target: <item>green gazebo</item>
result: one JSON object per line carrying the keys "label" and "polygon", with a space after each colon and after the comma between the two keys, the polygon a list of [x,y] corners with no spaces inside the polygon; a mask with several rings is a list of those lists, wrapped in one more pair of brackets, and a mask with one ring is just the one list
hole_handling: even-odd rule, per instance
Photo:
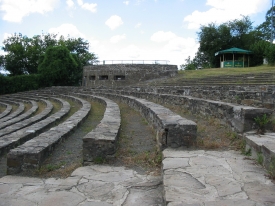
{"label": "green gazebo", "polygon": [[223,68],[243,67],[249,67],[249,54],[252,54],[252,51],[245,50],[238,48],[230,48],[232,49],[228,49],[220,51],[215,53],[215,57],[216,56],[220,55],[220,67]]}

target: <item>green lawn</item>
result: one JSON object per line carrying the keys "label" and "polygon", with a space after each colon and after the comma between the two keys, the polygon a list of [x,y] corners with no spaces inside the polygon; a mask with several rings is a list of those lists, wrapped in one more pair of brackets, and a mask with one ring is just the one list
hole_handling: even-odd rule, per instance
{"label": "green lawn", "polygon": [[234,75],[246,74],[261,73],[266,73],[271,72],[275,74],[275,66],[268,66],[264,65],[262,66],[253,67],[239,68],[215,68],[211,69],[193,70],[181,70],[179,71],[179,75],[176,77],[174,78],[198,78],[202,78],[210,76],[215,76]]}

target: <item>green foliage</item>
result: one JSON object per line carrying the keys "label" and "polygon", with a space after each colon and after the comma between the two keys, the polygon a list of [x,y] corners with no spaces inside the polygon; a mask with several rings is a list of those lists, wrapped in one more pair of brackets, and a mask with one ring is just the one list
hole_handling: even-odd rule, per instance
{"label": "green foliage", "polygon": [[263,165],[264,158],[262,153],[257,153],[257,162],[261,165]]}
{"label": "green foliage", "polygon": [[275,44],[270,44],[272,45],[267,46],[266,52],[265,54],[267,58],[268,62],[268,64],[274,66],[275,64]]}
{"label": "green foliage", "polygon": [[41,79],[43,87],[44,86],[62,86],[77,85],[79,80],[79,74],[81,74],[80,67],[79,69],[78,65],[72,55],[66,47],[62,46],[53,46],[55,47],[51,47],[47,48],[45,55],[41,64],[39,64],[38,69],[38,70],[42,77],[43,75],[43,79]]}
{"label": "green foliage", "polygon": [[257,116],[258,117],[254,118],[256,125],[257,123],[258,129],[258,133],[263,134],[265,133],[266,129],[266,125],[270,122],[270,118],[265,114],[261,117]]}
{"label": "green foliage", "polygon": [[190,56],[185,60],[185,64],[184,64],[180,66],[182,70],[195,70],[196,68],[195,64],[194,63],[190,58]]}
{"label": "green foliage", "polygon": [[94,61],[96,61],[96,58],[94,54],[89,52],[89,43],[81,38],[70,38],[66,39],[62,36],[58,39],[56,34],[47,34],[37,35],[31,38],[30,38],[19,33],[20,34],[15,34],[5,40],[4,40],[2,49],[8,54],[0,56],[0,64],[4,69],[10,73],[10,76],[13,76],[25,74],[34,74],[38,72],[38,66],[46,52],[47,48],[55,46],[63,46],[67,48],[71,53],[75,55],[75,59],[80,69],[86,64],[90,64]]}
{"label": "green foliage", "polygon": [[12,77],[0,75],[0,86],[1,84],[0,90],[0,94],[5,94],[18,92],[32,90],[38,89],[40,85],[39,84],[41,77],[41,76],[37,74],[34,74],[30,75],[24,75],[12,76]]}
{"label": "green foliage", "polygon": [[271,179],[275,179],[275,158],[273,157],[272,156],[268,170],[269,175]]}
{"label": "green foliage", "polygon": [[101,164],[105,163],[106,159],[105,161],[105,158],[101,157],[95,157],[94,159],[94,163],[97,164]]}

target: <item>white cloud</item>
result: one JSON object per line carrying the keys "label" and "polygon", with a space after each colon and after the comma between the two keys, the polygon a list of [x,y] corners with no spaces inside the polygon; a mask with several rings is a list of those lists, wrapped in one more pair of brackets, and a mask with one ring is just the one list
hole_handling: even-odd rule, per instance
{"label": "white cloud", "polygon": [[77,0],[78,5],[81,6],[82,9],[88,10],[94,13],[97,11],[97,4],[95,3],[89,3],[91,4],[87,3],[83,3],[83,0]]}
{"label": "white cloud", "polygon": [[128,4],[131,2],[127,1],[122,2],[126,5],[130,5]]}
{"label": "white cloud", "polygon": [[122,25],[123,23],[122,19],[120,19],[122,18],[116,15],[114,15],[110,17],[105,23],[111,30],[113,30]]}
{"label": "white cloud", "polygon": [[23,17],[30,15],[32,13],[38,13],[43,14],[45,13],[53,10],[55,6],[59,1],[60,0],[46,0],[48,1],[42,0],[0,0],[0,11],[4,11],[4,13],[3,20],[4,20],[12,22],[21,22]]}
{"label": "white cloud", "polygon": [[117,43],[122,40],[126,38],[126,35],[124,34],[122,35],[117,35],[110,38],[110,42],[114,44]]}
{"label": "white cloud", "polygon": [[198,29],[201,25],[205,25],[212,22],[221,23],[231,20],[236,19],[240,19],[241,15],[248,16],[264,10],[269,7],[269,0],[207,0],[206,5],[213,7],[204,12],[201,12],[197,10],[192,13],[193,14],[186,16],[183,21],[188,23],[188,29]]}
{"label": "white cloud", "polygon": [[66,0],[66,3],[69,8],[72,8],[74,6],[74,2],[71,0]]}
{"label": "white cloud", "polygon": [[142,27],[140,26],[143,24],[139,23],[135,25],[135,29],[136,28]]}
{"label": "white cloud", "polygon": [[56,28],[51,28],[49,29],[49,33],[59,34],[57,35],[59,36],[63,35],[65,38],[69,35],[71,37],[77,38],[82,37],[80,38],[85,38],[85,35],[80,32],[77,28],[77,27],[72,24],[63,24],[58,27]]}
{"label": "white cloud", "polygon": [[177,36],[173,33],[169,31],[170,32],[159,31],[155,33],[151,36],[151,40],[157,42],[163,42],[168,41],[176,37]]}

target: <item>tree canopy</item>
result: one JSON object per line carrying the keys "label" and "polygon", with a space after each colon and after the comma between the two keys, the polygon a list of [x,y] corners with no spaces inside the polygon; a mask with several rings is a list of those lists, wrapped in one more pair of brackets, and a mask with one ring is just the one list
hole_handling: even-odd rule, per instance
{"label": "tree canopy", "polygon": [[79,74],[82,72],[80,71],[77,63],[70,52],[67,47],[63,46],[50,46],[52,47],[48,47],[41,63],[40,63],[38,68],[39,74],[41,74],[43,78],[41,80],[41,84],[44,86],[51,86],[55,85],[56,86],[77,85],[79,80]]}
{"label": "tree canopy", "polygon": [[[237,19],[223,23],[219,25],[215,23],[211,23],[207,25],[200,27],[200,30],[197,34],[200,45],[196,54],[194,58],[192,59],[189,58],[184,61],[187,62],[180,67],[190,69],[219,67],[220,62],[218,57],[214,57],[216,52],[234,47],[253,51],[253,57],[251,60],[250,65],[254,66],[262,64],[264,56],[270,64],[275,64],[275,44],[270,44],[271,32],[271,28],[275,29],[275,19],[274,15],[275,7],[268,10],[266,14],[266,21],[260,25],[254,28],[253,23],[248,16],[244,16],[243,15],[241,19]],[[275,40],[275,35],[274,35],[272,40]],[[274,22],[272,24],[272,18]]]}
{"label": "tree canopy", "polygon": [[38,73],[38,65],[42,62],[47,49],[54,46],[61,46],[66,47],[73,56],[79,68],[82,68],[85,64],[90,64],[94,61],[96,61],[96,57],[93,53],[89,52],[89,43],[81,38],[70,38],[70,37],[66,39],[62,36],[58,38],[56,34],[49,34],[37,35],[31,38],[30,38],[19,33],[11,36],[4,40],[2,49],[6,54],[0,56],[0,66],[12,76],[27,74],[34,74]]}

